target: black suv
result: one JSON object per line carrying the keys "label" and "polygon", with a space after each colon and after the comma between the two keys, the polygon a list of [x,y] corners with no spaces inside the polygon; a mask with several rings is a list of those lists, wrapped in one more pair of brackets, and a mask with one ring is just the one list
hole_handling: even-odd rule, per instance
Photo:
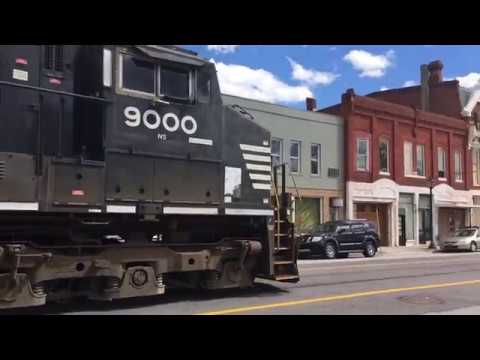
{"label": "black suv", "polygon": [[348,257],[349,253],[363,253],[365,257],[372,257],[376,254],[379,244],[379,238],[376,231],[376,227],[373,222],[366,220],[346,220],[342,221],[328,222],[323,224],[306,239],[300,246],[299,253],[301,257],[312,255],[322,255],[329,259]]}

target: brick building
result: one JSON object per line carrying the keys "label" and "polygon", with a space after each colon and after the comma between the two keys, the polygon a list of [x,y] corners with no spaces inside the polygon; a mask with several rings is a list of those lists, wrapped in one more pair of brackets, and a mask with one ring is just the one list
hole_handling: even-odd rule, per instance
{"label": "brick building", "polygon": [[[460,87],[458,81],[443,81],[442,74],[443,65],[438,61],[421,67],[421,85],[412,87],[374,93],[366,96],[356,96],[353,90],[348,90],[342,97],[342,103],[320,111],[343,116],[345,123],[345,150],[346,212],[348,218],[370,218],[378,223],[383,246],[418,245],[429,241],[433,238],[441,241],[455,229],[476,222],[475,210],[480,189],[478,177],[480,153],[473,145],[476,136],[474,123],[478,118],[479,105],[475,101],[478,92],[468,92]],[[429,221],[433,210],[433,226]],[[466,113],[471,108],[471,114]]]}

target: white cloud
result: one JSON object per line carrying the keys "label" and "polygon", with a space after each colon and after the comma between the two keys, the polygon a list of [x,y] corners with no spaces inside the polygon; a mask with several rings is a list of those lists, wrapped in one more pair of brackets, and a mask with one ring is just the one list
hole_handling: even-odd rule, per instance
{"label": "white cloud", "polygon": [[418,83],[416,81],[412,80],[408,80],[407,82],[406,80],[402,86],[403,87],[410,87],[418,85]]}
{"label": "white cloud", "polygon": [[475,86],[480,85],[480,73],[469,73],[468,75],[461,77],[456,77],[456,80],[458,80],[460,84],[460,86],[467,88],[471,88]]}
{"label": "white cloud", "polygon": [[360,71],[360,77],[369,77],[378,78],[384,76],[386,72],[387,68],[391,67],[394,64],[392,63],[394,56],[394,50],[389,50],[384,54],[376,55],[366,51],[362,50],[351,50],[343,59],[348,62],[351,63],[354,69]]}
{"label": "white cloud", "polygon": [[287,57],[288,60],[292,68],[292,78],[299,81],[311,86],[320,85],[328,85],[334,82],[340,75],[328,72],[322,72],[311,69],[307,69],[300,64],[291,59],[292,58]]}
{"label": "white cloud", "polygon": [[240,45],[209,45],[208,44],[207,49],[216,53],[226,54],[235,52]]}
{"label": "white cloud", "polygon": [[313,97],[312,91],[306,86],[292,86],[282,81],[270,72],[263,69],[254,69],[243,65],[231,64],[227,64],[220,62],[216,64],[220,87],[223,94],[234,95],[263,101],[277,103],[290,103],[303,102],[308,97]]}
{"label": "white cloud", "polygon": [[380,89],[380,91],[384,91],[389,90],[389,88],[384,86],[383,85]]}

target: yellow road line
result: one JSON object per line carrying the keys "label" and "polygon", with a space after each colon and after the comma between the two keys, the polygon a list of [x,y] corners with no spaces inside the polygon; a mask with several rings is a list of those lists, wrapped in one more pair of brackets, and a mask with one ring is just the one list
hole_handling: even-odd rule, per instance
{"label": "yellow road line", "polygon": [[420,290],[451,287],[456,286],[480,284],[480,280],[467,280],[469,281],[454,282],[439,284],[424,285],[412,287],[386,289],[364,292],[351,293],[351,294],[322,297],[302,300],[283,302],[261,305],[243,307],[233,308],[223,310],[201,313],[196,315],[223,315],[248,312],[259,310],[269,309],[301,305],[324,302],[342,300],[379,295]]}

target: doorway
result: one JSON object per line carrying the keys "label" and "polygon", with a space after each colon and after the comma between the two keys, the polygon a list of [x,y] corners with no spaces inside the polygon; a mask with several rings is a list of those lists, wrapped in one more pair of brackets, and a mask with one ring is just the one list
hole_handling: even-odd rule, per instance
{"label": "doorway", "polygon": [[399,217],[399,230],[399,246],[406,246],[406,215],[404,214],[400,214]]}
{"label": "doorway", "polygon": [[389,239],[390,239],[389,224],[388,220],[389,216],[389,204],[385,204],[381,203],[377,204],[373,203],[354,203],[354,215],[355,219],[364,219],[369,220],[376,224],[377,231],[380,241],[380,246],[390,246]]}

